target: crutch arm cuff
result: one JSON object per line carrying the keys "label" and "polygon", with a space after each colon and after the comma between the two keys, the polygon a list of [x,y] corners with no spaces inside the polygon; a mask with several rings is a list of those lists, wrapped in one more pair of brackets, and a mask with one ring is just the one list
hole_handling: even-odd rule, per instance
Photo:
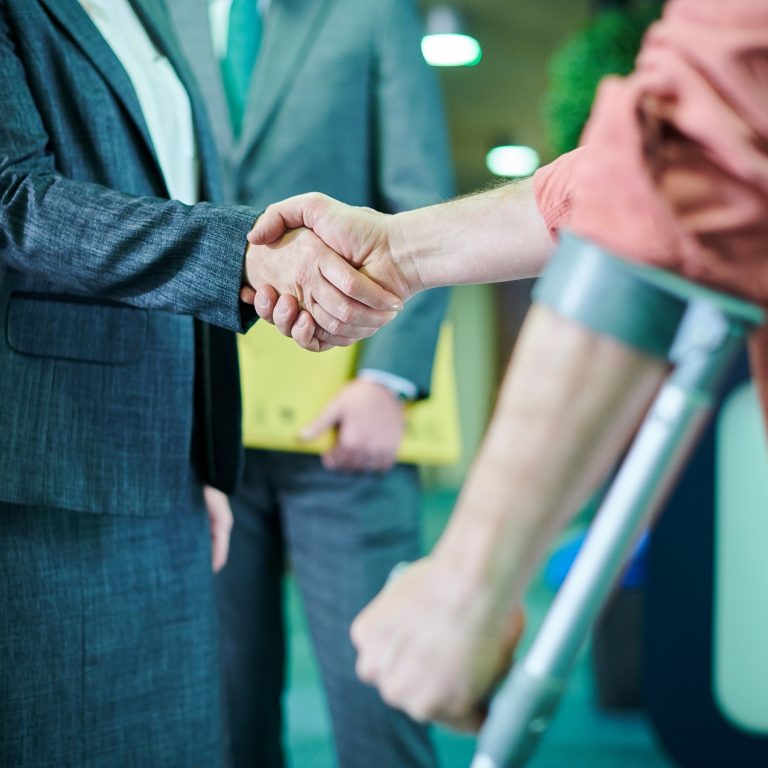
{"label": "crutch arm cuff", "polygon": [[558,314],[573,320],[597,333],[615,338],[624,344],[656,358],[667,358],[688,301],[661,286],[650,276],[656,270],[625,261],[599,246],[567,232],[563,232],[555,252],[533,290],[534,302],[545,304]]}

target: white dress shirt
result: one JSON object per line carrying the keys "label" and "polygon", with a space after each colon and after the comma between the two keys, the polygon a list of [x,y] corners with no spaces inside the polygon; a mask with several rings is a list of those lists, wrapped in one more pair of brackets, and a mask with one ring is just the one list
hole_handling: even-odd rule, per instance
{"label": "white dress shirt", "polygon": [[186,90],[168,60],[158,52],[128,0],[80,0],[81,4],[114,52],[129,77],[140,105],[171,198],[192,205],[199,200],[199,163],[190,102]]}

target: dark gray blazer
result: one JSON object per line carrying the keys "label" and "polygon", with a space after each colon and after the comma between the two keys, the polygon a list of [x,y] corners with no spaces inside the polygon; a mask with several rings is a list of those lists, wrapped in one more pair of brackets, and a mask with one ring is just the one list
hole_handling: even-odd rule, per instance
{"label": "dark gray blazer", "polygon": [[[77,0],[0,0],[0,501],[123,514],[159,514],[179,504],[178,491],[188,479],[193,414],[194,318],[239,331],[250,320],[238,301],[246,234],[257,214],[253,209],[201,204],[191,207],[167,199],[168,194],[136,96],[126,73]],[[201,163],[203,200],[221,198],[214,146],[201,102],[157,0],[131,0],[160,51],[168,57],[190,92]],[[200,387],[198,411],[204,426],[211,426],[214,405],[210,388]],[[204,369],[210,359],[212,336],[207,328],[199,335],[198,364]],[[215,462],[214,446],[208,438],[200,447],[207,463]],[[220,371],[204,370],[207,384]]]}
{"label": "dark gray blazer", "polygon": [[[442,110],[435,77],[420,53],[421,23],[414,0],[272,0],[266,19],[264,37],[251,86],[240,141],[234,141],[217,61],[213,54],[208,23],[207,0],[166,0],[166,5],[209,108],[216,143],[223,163],[226,199],[262,208],[271,202],[307,191],[320,191],[355,205],[367,205],[390,213],[432,204],[452,194],[452,179]],[[398,374],[416,383],[422,396],[428,393],[436,338],[448,296],[446,289],[419,294],[408,303],[400,317],[364,343],[360,364]]]}

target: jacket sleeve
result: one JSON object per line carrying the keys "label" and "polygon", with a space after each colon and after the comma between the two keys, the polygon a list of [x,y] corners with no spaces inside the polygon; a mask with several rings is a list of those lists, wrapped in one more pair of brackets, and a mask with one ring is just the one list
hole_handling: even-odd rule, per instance
{"label": "jacket sleeve", "polygon": [[[450,196],[454,191],[442,105],[434,73],[423,59],[420,48],[422,25],[413,0],[391,0],[379,4],[375,30],[374,113],[376,145],[374,149],[376,168],[375,207],[387,212],[397,212],[436,203]],[[447,289],[436,289],[419,294],[409,301],[400,317],[380,331],[364,344],[359,367],[384,370],[412,381],[417,387],[420,397],[428,396],[436,340],[450,294]]]}
{"label": "jacket sleeve", "polygon": [[0,262],[63,291],[119,301],[135,306],[191,315],[231,330],[242,330],[253,317],[239,301],[246,235],[258,213],[252,209],[203,204],[191,206],[159,198],[133,197],[97,184],[67,178],[58,171],[51,144],[26,81],[25,73],[5,22],[0,15],[0,103],[3,109],[0,124]]}

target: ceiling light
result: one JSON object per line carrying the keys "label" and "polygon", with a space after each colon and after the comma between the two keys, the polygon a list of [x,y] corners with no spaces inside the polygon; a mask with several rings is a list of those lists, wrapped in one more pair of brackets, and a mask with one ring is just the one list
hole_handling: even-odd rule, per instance
{"label": "ceiling light", "polygon": [[421,47],[424,58],[431,66],[472,66],[478,63],[482,57],[482,48],[476,39],[466,34],[461,16],[455,9],[445,6],[437,6],[429,11],[426,18],[426,34],[422,40]]}
{"label": "ceiling light", "polygon": [[531,175],[540,165],[540,157],[537,151],[531,147],[518,145],[504,145],[495,147],[489,151],[486,157],[486,165],[493,174],[506,177],[519,177]]}

